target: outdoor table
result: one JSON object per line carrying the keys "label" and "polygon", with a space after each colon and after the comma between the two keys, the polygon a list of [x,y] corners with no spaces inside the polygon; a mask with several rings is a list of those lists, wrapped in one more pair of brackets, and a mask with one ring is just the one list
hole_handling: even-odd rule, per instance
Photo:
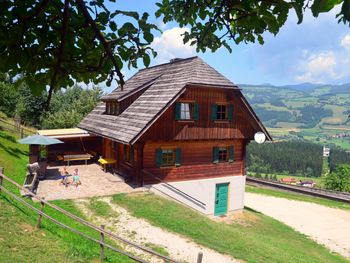
{"label": "outdoor table", "polygon": [[98,161],[100,164],[102,168],[102,171],[103,169],[106,173],[106,165],[108,165],[115,164],[116,162],[116,160],[111,158],[100,158]]}
{"label": "outdoor table", "polygon": [[68,162],[68,167],[70,163],[70,161],[73,161],[84,160],[86,165],[87,165],[87,161],[91,159],[92,155],[91,155],[87,153],[88,154],[79,154],[69,155],[65,155],[63,156],[63,160]]}

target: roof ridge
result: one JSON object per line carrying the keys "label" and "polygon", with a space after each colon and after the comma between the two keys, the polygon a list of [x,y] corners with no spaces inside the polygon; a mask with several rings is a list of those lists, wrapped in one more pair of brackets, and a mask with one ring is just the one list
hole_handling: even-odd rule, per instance
{"label": "roof ridge", "polygon": [[154,68],[164,66],[170,64],[174,64],[188,60],[194,59],[197,58],[201,59],[197,56],[193,56],[191,57],[185,58],[181,58],[177,60],[170,62],[168,62],[161,64],[156,65],[149,67],[144,68],[139,70],[138,72],[150,69],[150,68]]}

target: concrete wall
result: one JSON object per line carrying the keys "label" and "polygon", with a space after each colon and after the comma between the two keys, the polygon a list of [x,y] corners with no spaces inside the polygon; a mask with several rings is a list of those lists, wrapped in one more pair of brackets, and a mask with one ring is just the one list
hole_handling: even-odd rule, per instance
{"label": "concrete wall", "polygon": [[[156,193],[159,192],[173,198],[182,203],[205,214],[214,214],[216,184],[223,183],[229,183],[229,196],[228,211],[243,209],[244,206],[245,176],[230,176],[228,177],[224,177],[209,179],[195,180],[169,183],[169,185],[163,184],[150,185],[150,190]],[[196,199],[196,200],[189,197],[190,196]]]}

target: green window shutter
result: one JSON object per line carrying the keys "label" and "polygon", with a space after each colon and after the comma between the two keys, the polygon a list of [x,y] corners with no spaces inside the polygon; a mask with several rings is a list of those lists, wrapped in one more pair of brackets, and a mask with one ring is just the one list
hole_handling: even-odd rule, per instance
{"label": "green window shutter", "polygon": [[211,120],[217,120],[217,106],[216,104],[212,104],[211,107]]}
{"label": "green window shutter", "polygon": [[229,146],[229,157],[228,161],[231,163],[232,162],[234,162],[234,146]]}
{"label": "green window shutter", "polygon": [[132,145],[130,148],[130,155],[129,159],[131,163],[134,162],[134,148]]}
{"label": "green window shutter", "polygon": [[228,105],[228,120],[231,121],[233,120],[233,116],[234,106],[232,105]]}
{"label": "green window shutter", "polygon": [[217,147],[213,147],[213,163],[217,164],[218,162],[219,164],[219,148]]}
{"label": "green window shutter", "polygon": [[161,167],[162,163],[162,149],[158,148],[157,150],[156,148],[156,165],[157,167]]}
{"label": "green window shutter", "polygon": [[199,105],[198,103],[194,103],[194,104],[193,119],[197,121],[199,120]]}
{"label": "green window shutter", "polygon": [[181,103],[177,102],[176,104],[175,102],[175,120],[180,120],[181,118]]}
{"label": "green window shutter", "polygon": [[175,166],[181,166],[181,150],[180,148],[176,148],[175,153]]}

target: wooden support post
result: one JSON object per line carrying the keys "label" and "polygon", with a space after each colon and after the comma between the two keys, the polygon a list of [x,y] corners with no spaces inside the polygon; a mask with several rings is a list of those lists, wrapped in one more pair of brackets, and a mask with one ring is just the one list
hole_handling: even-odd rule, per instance
{"label": "wooden support post", "polygon": [[[103,246],[104,240],[104,233],[102,232],[100,233],[101,237],[100,235],[100,241],[103,243],[100,243],[100,262],[103,262],[104,258],[104,244]],[[101,227],[104,231],[105,227],[104,224],[103,226],[102,224]]]}
{"label": "wooden support post", "polygon": [[197,259],[197,263],[202,263],[203,255],[203,254],[204,253],[200,252],[199,251]]}
{"label": "wooden support post", "polygon": [[[40,214],[39,213],[37,222],[36,227],[36,229],[39,229],[40,227],[42,216],[42,214]],[[40,211],[43,212],[44,206],[45,204],[42,200],[41,203]]]}
{"label": "wooden support post", "polygon": [[24,136],[24,132],[23,127],[20,128],[21,132],[21,138],[25,137]]}
{"label": "wooden support post", "polygon": [[[4,185],[3,184],[3,178],[4,177],[0,176],[0,186]],[[2,167],[0,167],[0,174],[3,175],[4,173],[4,168]],[[1,193],[1,189],[0,187],[0,191]]]}

